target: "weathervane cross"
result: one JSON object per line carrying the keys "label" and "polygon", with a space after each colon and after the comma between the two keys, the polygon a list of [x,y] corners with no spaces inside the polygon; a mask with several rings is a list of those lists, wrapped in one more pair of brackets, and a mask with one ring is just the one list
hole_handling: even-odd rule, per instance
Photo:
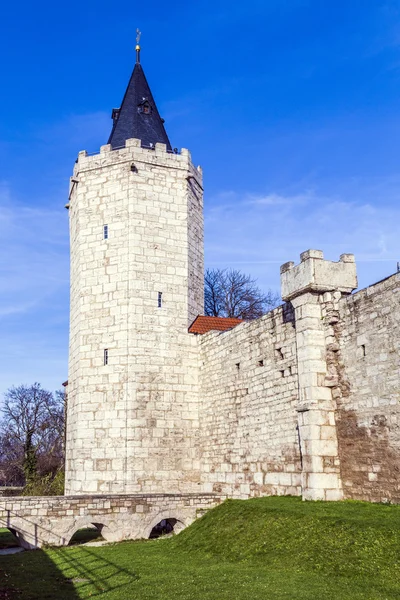
{"label": "weathervane cross", "polygon": [[136,33],[137,34],[136,37],[136,42],[139,46],[140,41],[141,33],[142,32],[138,29],[140,28],[137,28]]}

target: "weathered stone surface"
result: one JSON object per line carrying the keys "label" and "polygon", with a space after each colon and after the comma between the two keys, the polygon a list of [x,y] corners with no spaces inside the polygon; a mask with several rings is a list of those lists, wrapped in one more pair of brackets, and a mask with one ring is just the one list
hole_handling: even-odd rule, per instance
{"label": "weathered stone surface", "polygon": [[339,321],[333,328],[333,333],[339,344],[339,351],[330,355],[331,367],[336,371],[338,383],[336,387],[338,446],[345,497],[382,502],[400,502],[400,275],[396,274],[376,284],[338,302]]}
{"label": "weathered stone surface", "polygon": [[323,259],[323,252],[318,250],[309,250],[302,253],[300,258],[301,260],[300,264],[296,266],[292,263],[285,263],[281,269],[281,291],[283,300],[290,301],[295,297],[308,291],[322,293],[336,290],[345,293],[350,293],[357,288],[357,281],[355,260],[353,255],[349,254],[342,254],[339,262],[328,261]]}
{"label": "weathered stone surface", "polygon": [[227,332],[211,332],[199,338],[200,356],[200,429],[202,453],[202,489],[223,493],[235,497],[245,497],[272,494],[301,495],[300,480],[301,469],[296,416],[298,399],[296,341],[293,309],[288,305],[276,309],[258,320],[240,325]]}
{"label": "weathered stone surface", "polygon": [[37,548],[44,545],[66,546],[76,531],[91,525],[98,526],[105,540],[112,542],[130,539],[148,538],[153,527],[164,519],[172,518],[178,521],[174,529],[178,531],[187,526],[206,511],[220,502],[222,498],[214,494],[165,494],[143,495],[125,495],[34,497],[18,497],[0,498],[0,527],[8,527],[14,532],[21,546],[28,549]]}
{"label": "weathered stone surface", "polygon": [[[74,171],[70,201],[71,269],[71,305],[67,435],[66,494],[111,493],[198,492],[200,478],[200,450],[198,440],[198,356],[196,339],[187,332],[188,326],[203,309],[203,229],[201,172],[193,167],[188,150],[171,155],[161,143],[153,151],[141,148],[139,140],[127,140],[126,148],[112,151],[109,146],[102,146],[100,155],[90,156],[80,152]],[[108,365],[104,364],[104,350],[108,350]],[[109,229],[104,240],[104,225]]]}
{"label": "weathered stone surface", "polygon": [[[203,233],[201,169],[194,169],[187,149],[178,154],[167,153],[162,143],[153,150],[141,148],[140,140],[132,139],[119,151],[104,145],[95,157],[80,152],[71,182],[70,213],[71,237],[71,315],[67,434],[67,494],[199,493],[212,492],[242,498],[267,494],[301,494],[306,499],[336,500],[343,497],[400,501],[398,460],[400,456],[399,379],[399,275],[350,296],[357,284],[355,256],[343,253],[338,262],[325,261],[320,250],[303,251],[299,266],[290,261],[281,267],[282,296],[287,303],[256,321],[241,324],[229,331],[196,336],[187,333],[188,324],[203,311]],[[108,350],[108,364],[104,364],[104,350]]]}

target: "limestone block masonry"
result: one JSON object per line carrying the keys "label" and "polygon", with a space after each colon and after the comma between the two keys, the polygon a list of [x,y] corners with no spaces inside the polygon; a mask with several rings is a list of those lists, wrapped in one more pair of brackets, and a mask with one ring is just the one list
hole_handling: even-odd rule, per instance
{"label": "limestone block masonry", "polygon": [[106,541],[113,542],[129,539],[148,539],[154,526],[164,519],[174,518],[177,522],[174,527],[175,533],[187,526],[213,506],[223,500],[215,495],[153,494],[155,495],[122,495],[38,497],[20,497],[0,498],[0,527],[8,527],[17,538],[21,546],[27,549],[39,548],[44,545],[64,546],[68,544],[76,531],[93,525],[97,527]]}
{"label": "limestone block masonry", "polygon": [[315,500],[338,500],[343,498],[335,417],[335,404],[331,390],[332,385],[326,359],[326,343],[323,316],[324,303],[331,300],[332,294],[338,299],[344,294],[348,294],[358,286],[353,255],[342,255],[338,264],[323,260],[323,252],[314,250],[302,253],[300,264],[296,267],[291,263],[287,263],[281,267],[281,282],[283,299],[291,302],[295,310],[299,397],[297,405],[299,438],[302,458],[302,493],[304,499]]}
{"label": "limestone block masonry", "polygon": [[398,460],[400,456],[399,371],[399,275],[352,295],[357,283],[354,255],[344,253],[338,262],[326,261],[319,249],[303,252],[296,267],[292,261],[281,266],[282,306],[255,321],[243,323],[230,330],[198,336],[188,333],[188,326],[203,309],[203,232],[201,168],[193,168],[188,150],[173,155],[160,143],[153,149],[142,148],[139,140],[131,139],[120,149],[103,146],[99,155],[79,154],[72,180],[69,206],[71,235],[71,308],[67,435],[66,494],[215,494],[244,498],[268,494],[294,494],[309,500],[335,500],[346,498],[400,501]]}
{"label": "limestone block masonry", "polygon": [[400,456],[400,364],[399,332],[400,316],[399,289],[400,275],[394,275],[386,280],[352,295],[357,285],[356,267],[353,254],[343,254],[338,262],[327,261],[320,250],[309,250],[301,254],[299,266],[290,261],[281,267],[282,296],[286,303],[258,320],[241,324],[226,332],[211,332],[199,338],[200,365],[199,384],[200,436],[202,449],[201,478],[203,490],[242,498],[272,494],[302,495],[305,500],[336,500],[352,498],[399,502],[400,498],[399,460]]}
{"label": "limestone block masonry", "polygon": [[188,326],[203,309],[203,218],[201,169],[193,168],[188,150],[182,150],[180,154],[169,153],[164,144],[156,144],[154,149],[143,149],[137,139],[129,139],[124,148],[113,151],[109,145],[102,147],[99,155],[89,156],[85,151],[79,154],[72,179],[69,205],[71,248],[71,293],[66,475],[66,494],[198,492],[200,477],[200,451],[198,439],[198,356],[196,339],[187,333]]}
{"label": "limestone block masonry", "polygon": [[234,329],[223,332],[212,332],[200,337],[200,426],[202,451],[202,489],[241,498],[264,495],[279,494],[301,495],[301,458],[298,438],[296,409],[298,401],[296,334],[293,308],[289,303],[270,312],[258,320],[238,325]]}
{"label": "limestone block masonry", "polygon": [[[76,336],[93,336],[91,349],[82,350],[73,339],[72,348],[80,360],[89,360],[86,366],[77,365],[72,412],[69,422],[69,488],[78,487],[81,493],[51,498],[0,498],[0,526],[10,527],[24,547],[31,548],[45,544],[66,545],[76,530],[94,523],[108,541],[148,537],[153,526],[166,517],[177,519],[176,532],[227,497],[248,497],[275,494],[301,495],[305,500],[336,500],[348,498],[386,502],[400,502],[399,460],[400,456],[400,273],[352,295],[357,282],[353,255],[342,255],[338,263],[324,260],[322,251],[310,250],[302,254],[300,264],[288,263],[282,266],[282,296],[287,303],[254,322],[243,323],[231,330],[198,336],[174,330],[185,351],[176,349],[168,336],[157,338],[158,329],[150,319],[150,340],[164,345],[193,377],[189,386],[164,374],[163,365],[173,366],[175,361],[157,362],[159,372],[165,379],[150,379],[147,374],[148,363],[139,359],[148,355],[146,346],[132,353],[137,363],[128,360],[102,366],[93,358],[79,358],[81,352],[98,352],[108,327],[101,328],[101,320],[115,314],[95,307],[91,334],[83,326],[89,318],[83,298],[81,308],[72,313],[79,323]],[[103,486],[106,480],[114,490],[121,485],[176,488],[177,492],[83,494],[85,486]],[[141,396],[128,396],[132,403],[127,406],[119,376],[129,379],[132,365],[142,365],[128,390],[140,391],[148,400],[137,407]],[[146,338],[125,311],[124,320],[140,341]],[[84,228],[86,211],[80,221],[74,217],[74,235],[79,236],[79,227]],[[157,418],[172,424],[154,436]],[[86,260],[88,250],[82,256],[74,250],[72,260]],[[168,469],[167,456],[175,467],[179,464],[182,470]],[[113,471],[119,465],[129,465],[129,470]],[[182,492],[182,488],[196,487],[196,493]],[[113,426],[117,427],[124,444],[113,433]],[[128,460],[124,463],[123,449],[129,448]],[[158,354],[152,350],[149,357],[156,362]],[[123,436],[128,440],[141,440],[135,445],[126,443]],[[173,446],[177,423],[181,429]],[[130,424],[126,429],[113,420]],[[117,314],[123,304],[113,304]],[[138,294],[146,306],[146,294]]]}
{"label": "limestone block masonry", "polygon": [[66,495],[214,494],[242,498],[270,494],[295,494],[307,500],[337,500],[343,498],[400,501],[398,460],[400,456],[399,371],[399,274],[353,295],[357,282],[354,256],[344,253],[338,262],[326,261],[319,249],[303,252],[296,267],[292,261],[280,267],[283,305],[257,320],[241,324],[228,331],[196,335],[188,333],[188,326],[203,309],[203,212],[201,168],[193,168],[188,150],[171,154],[162,143],[142,149],[140,140],[130,139],[121,150],[103,146],[98,156],[80,152],[71,181],[69,208],[71,239],[71,304],[67,434]]}
{"label": "limestone block masonry", "polygon": [[326,330],[328,367],[331,372],[332,393],[337,407],[336,418],[339,456],[344,497],[349,498],[381,502],[400,502],[400,274],[398,273],[353,295],[327,303],[324,319]]}

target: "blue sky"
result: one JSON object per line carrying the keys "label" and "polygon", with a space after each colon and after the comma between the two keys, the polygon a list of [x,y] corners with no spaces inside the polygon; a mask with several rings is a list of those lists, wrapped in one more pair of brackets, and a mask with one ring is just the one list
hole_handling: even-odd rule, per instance
{"label": "blue sky", "polygon": [[142,29],[142,62],[173,146],[190,148],[194,161],[203,165],[205,179],[206,266],[236,267],[257,277],[261,287],[279,289],[279,264],[297,259],[300,252],[309,248],[323,249],[328,259],[337,260],[341,252],[353,252],[357,258],[360,288],[393,273],[400,258],[399,226],[400,222],[400,1],[254,0],[250,3],[222,0],[129,2],[122,0],[114,4],[102,0],[7,3],[1,8],[0,49],[2,58],[2,91],[0,102],[0,220],[3,242],[0,253],[0,322],[1,342],[0,394],[13,384],[40,382],[50,389],[57,389],[67,376],[69,277],[67,202],[68,181],[78,150],[96,151],[107,139],[111,126],[111,108],[119,106],[134,63],[135,28]]}

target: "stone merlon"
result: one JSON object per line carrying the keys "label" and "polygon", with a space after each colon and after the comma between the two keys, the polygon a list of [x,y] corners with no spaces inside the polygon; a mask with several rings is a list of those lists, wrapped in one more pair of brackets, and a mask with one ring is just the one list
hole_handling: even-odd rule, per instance
{"label": "stone merlon", "polygon": [[281,292],[283,301],[290,301],[294,298],[304,293],[311,292],[315,292],[322,293],[332,291],[339,291],[345,294],[350,294],[353,290],[357,288],[357,282],[356,267],[354,255],[350,254],[341,254],[339,262],[324,260],[323,252],[319,250],[307,250],[300,255],[301,262],[296,267],[293,262],[288,262],[282,265],[280,270],[281,276]]}

